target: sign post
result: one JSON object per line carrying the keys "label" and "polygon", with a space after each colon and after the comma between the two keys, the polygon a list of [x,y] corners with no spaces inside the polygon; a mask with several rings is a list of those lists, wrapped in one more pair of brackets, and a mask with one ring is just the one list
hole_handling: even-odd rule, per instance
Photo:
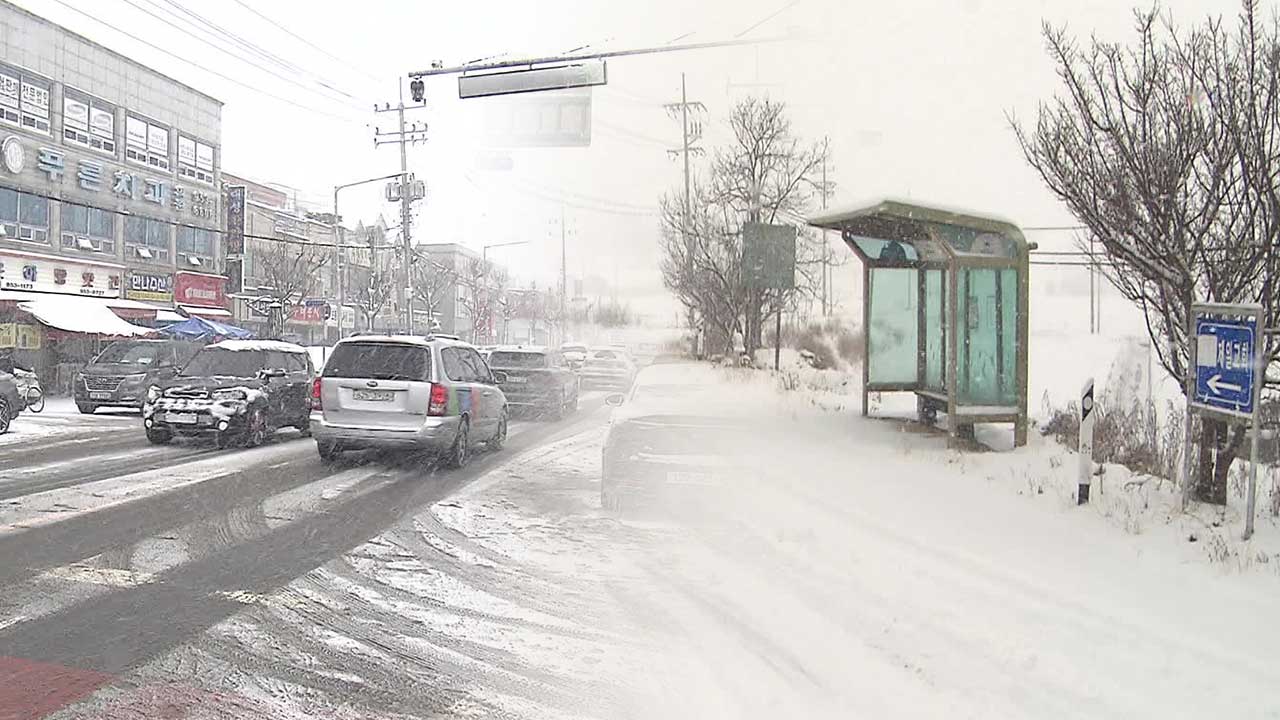
{"label": "sign post", "polygon": [[1083,505],[1089,502],[1091,480],[1093,469],[1093,456],[1094,430],[1096,415],[1094,411],[1095,406],[1094,397],[1094,378],[1089,378],[1082,389],[1080,407],[1078,485],[1077,505]]}
{"label": "sign post", "polygon": [[[749,285],[756,288],[785,291],[794,289],[796,229],[792,226],[757,223],[746,223],[743,227],[743,247],[742,270]],[[780,360],[782,303],[779,301],[775,330],[775,371],[779,370]]]}
{"label": "sign post", "polygon": [[[1190,350],[1193,366],[1189,372],[1194,382],[1188,401],[1188,425],[1192,411],[1213,415],[1230,422],[1249,422],[1251,435],[1250,472],[1246,503],[1244,538],[1248,539],[1253,534],[1255,507],[1260,417],[1258,412],[1265,375],[1265,344],[1261,327],[1263,308],[1256,304],[1197,303],[1192,306],[1194,336]],[[1187,488],[1191,485],[1189,461],[1187,467]]]}

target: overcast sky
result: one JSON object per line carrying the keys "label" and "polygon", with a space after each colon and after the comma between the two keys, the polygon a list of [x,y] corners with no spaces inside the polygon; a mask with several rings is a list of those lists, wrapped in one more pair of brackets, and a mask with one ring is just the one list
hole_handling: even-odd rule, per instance
{"label": "overcast sky", "polygon": [[[493,56],[562,53],[585,45],[608,49],[729,39],[791,36],[790,42],[611,60],[608,86],[594,91],[592,145],[588,148],[514,150],[512,171],[478,170],[473,129],[477,101],[459,101],[453,78],[428,81],[428,107],[408,117],[430,125],[430,142],[409,148],[409,169],[428,184],[428,199],[418,213],[415,240],[472,245],[527,240],[529,245],[490,251],[525,277],[550,282],[559,267],[560,211],[566,216],[569,273],[618,280],[628,294],[658,294],[656,198],[680,185],[681,166],[665,152],[679,143],[679,126],[660,105],[678,99],[682,71],[691,97],[709,108],[705,146],[725,141],[730,106],[751,92],[786,101],[798,136],[831,139],[838,205],[865,198],[896,196],[996,213],[1028,226],[1070,224],[1071,219],[1026,167],[1007,124],[1006,113],[1032,121],[1037,104],[1059,89],[1039,33],[1042,20],[1113,40],[1132,37],[1132,11],[1125,0],[901,0],[891,3],[848,0],[674,0],[492,0],[483,4],[416,0],[45,0],[16,0],[19,4],[223,100],[222,153],[224,170],[297,188],[303,198],[329,207],[334,185],[397,171],[399,159],[395,146],[373,147],[374,127],[391,128],[395,115],[371,113],[373,103],[396,102],[399,81],[411,70]],[[396,208],[381,202],[378,185],[343,191],[343,216],[398,222]],[[1161,5],[1185,24],[1213,14],[1235,14],[1237,0],[1165,0]],[[192,29],[199,22],[182,7],[234,34],[241,43]],[[1067,234],[1033,236],[1045,246],[1069,244]],[[252,45],[265,48],[289,69],[255,54]],[[849,288],[857,264],[848,265],[839,283]],[[100,20],[144,39],[155,48],[126,37]],[[220,52],[183,31],[228,49]]]}

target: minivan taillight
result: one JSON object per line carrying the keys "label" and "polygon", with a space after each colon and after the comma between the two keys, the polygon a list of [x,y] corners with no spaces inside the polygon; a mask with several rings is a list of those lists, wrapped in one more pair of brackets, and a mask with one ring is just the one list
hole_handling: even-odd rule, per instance
{"label": "minivan taillight", "polygon": [[311,397],[310,401],[312,410],[322,410],[322,396],[321,392],[322,388],[322,379],[318,377],[313,379],[311,391]]}
{"label": "minivan taillight", "polygon": [[445,416],[447,409],[447,389],[444,385],[433,383],[430,390],[429,404],[427,414],[430,416]]}

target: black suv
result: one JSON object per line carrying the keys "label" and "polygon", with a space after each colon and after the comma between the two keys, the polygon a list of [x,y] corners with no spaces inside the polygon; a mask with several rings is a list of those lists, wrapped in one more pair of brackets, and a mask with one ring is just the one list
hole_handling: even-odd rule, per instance
{"label": "black suv", "polygon": [[493,371],[501,371],[503,377],[500,386],[512,410],[525,409],[556,420],[577,409],[579,400],[579,376],[571,369],[562,352],[539,346],[506,346],[495,348],[486,360]]}
{"label": "black suv", "polygon": [[237,442],[252,447],[260,445],[280,427],[293,426],[308,435],[310,431],[310,386],[314,371],[309,355],[303,347],[286,342],[228,340],[203,347],[173,379],[149,391],[143,414],[147,439],[154,444],[166,444],[176,435],[214,435],[220,448]]}
{"label": "black suv", "polygon": [[101,351],[75,378],[73,389],[75,403],[81,413],[92,414],[98,407],[114,406],[142,408],[149,387],[162,384],[175,376],[180,368],[196,353],[198,346],[190,342],[175,340],[128,340],[113,342]]}

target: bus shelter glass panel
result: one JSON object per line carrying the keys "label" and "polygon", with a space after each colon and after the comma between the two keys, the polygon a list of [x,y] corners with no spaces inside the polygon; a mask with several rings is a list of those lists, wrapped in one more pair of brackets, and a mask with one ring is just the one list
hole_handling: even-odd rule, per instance
{"label": "bus shelter glass panel", "polygon": [[957,402],[968,405],[1012,406],[1017,404],[1016,379],[1017,323],[1017,288],[1016,269],[961,269],[957,274],[959,278],[958,295],[960,305],[958,315]]}
{"label": "bus shelter glass panel", "polygon": [[859,249],[872,261],[895,262],[915,262],[921,258],[912,244],[899,241],[858,236],[850,236],[849,239],[856,243]]}
{"label": "bus shelter glass panel", "polygon": [[913,384],[918,382],[918,295],[918,270],[910,268],[874,268],[870,270],[871,283],[868,337],[868,377],[871,384]]}
{"label": "bus shelter glass panel", "polygon": [[944,333],[946,325],[945,316],[948,298],[945,289],[945,271],[941,269],[924,270],[925,325],[924,330],[925,356],[924,385],[926,389],[941,393],[946,393],[945,378],[945,354],[946,340]]}
{"label": "bus shelter glass panel", "polygon": [[1018,405],[1017,363],[1019,343],[1026,340],[1018,337],[1018,303],[1019,299],[1017,270],[1013,268],[999,269],[1000,294],[998,298],[1001,322],[999,329],[1001,361],[1000,370],[1001,385],[1000,395],[1001,405]]}

